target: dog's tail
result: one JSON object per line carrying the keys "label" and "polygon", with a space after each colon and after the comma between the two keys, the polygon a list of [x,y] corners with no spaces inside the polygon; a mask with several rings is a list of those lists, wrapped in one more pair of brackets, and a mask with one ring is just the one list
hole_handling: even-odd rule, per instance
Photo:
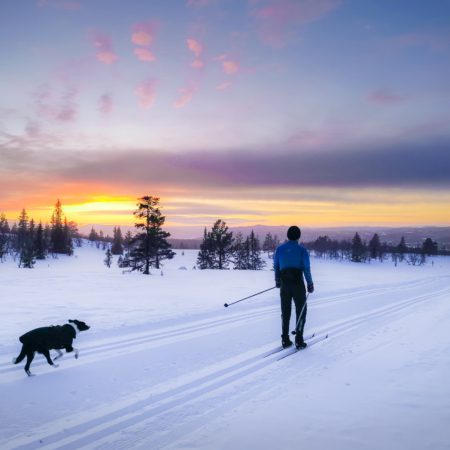
{"label": "dog's tail", "polygon": [[25,357],[26,355],[26,351],[25,346],[23,346],[21,351],[19,355],[15,358],[13,358],[13,364],[17,364],[21,362]]}

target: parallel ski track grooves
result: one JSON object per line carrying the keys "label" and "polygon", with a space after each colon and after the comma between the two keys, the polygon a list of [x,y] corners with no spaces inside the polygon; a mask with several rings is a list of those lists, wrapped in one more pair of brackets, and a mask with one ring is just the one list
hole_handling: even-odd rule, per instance
{"label": "parallel ski track grooves", "polygon": [[[93,446],[102,445],[101,441],[108,439],[113,434],[151,419],[153,420],[170,410],[196,401],[206,394],[210,394],[219,389],[229,386],[234,382],[257,372],[278,361],[278,354],[274,353],[272,357],[263,358],[269,351],[265,351],[247,359],[218,370],[159,394],[154,395],[150,393],[144,398],[110,413],[87,420],[80,424],[67,427],[62,431],[35,438],[26,443],[8,447],[8,442],[4,444],[6,448],[12,448],[24,450],[38,448],[79,448],[85,445]],[[330,335],[329,339],[348,332],[364,323],[369,319],[376,319],[406,310],[418,303],[424,302],[434,298],[439,295],[450,292],[450,288],[443,289],[404,300],[337,323],[330,326],[322,326]],[[151,448],[157,448],[155,441]],[[14,438],[9,441],[13,445]]]}
{"label": "parallel ski track grooves", "polygon": [[[177,337],[186,338],[188,334],[207,330],[210,328],[220,327],[231,323],[237,323],[241,321],[257,320],[270,315],[279,310],[278,304],[276,307],[269,307],[259,311],[247,312],[229,317],[200,322],[194,325],[180,327],[176,330],[156,330],[147,334],[143,333],[138,336],[122,339],[114,339],[109,342],[95,345],[91,345],[81,348],[81,356],[99,355],[103,358],[108,358],[117,354],[117,350],[126,349],[126,353],[142,351],[142,346],[136,347],[138,345],[157,342]],[[436,279],[427,279],[417,280],[394,286],[385,286],[377,288],[356,290],[351,293],[345,293],[321,298],[313,301],[309,306],[311,308],[322,307],[320,306],[343,301],[350,301],[354,299],[373,295],[377,295],[386,291],[390,291],[408,289],[424,285],[430,283],[435,283]],[[0,363],[0,374],[12,372],[17,370],[17,366],[13,366],[10,361]],[[46,361],[42,360],[34,362],[33,367],[47,366]]]}
{"label": "parallel ski track grooves", "polygon": [[[214,328],[219,328],[231,324],[252,320],[258,320],[267,316],[278,310],[278,307],[274,307],[267,310],[241,314],[226,318],[214,320],[187,327],[182,326],[176,330],[158,331],[142,336],[96,345],[87,346],[80,351],[83,357],[93,355],[116,355],[118,349],[126,349],[126,353],[141,351],[143,347],[135,347],[143,344],[167,340],[172,338],[179,337],[186,338],[188,334],[192,334]],[[18,366],[11,366],[11,363],[2,363],[0,366],[0,374],[10,372],[16,370]],[[41,361],[33,364],[33,367],[43,366],[47,365],[46,361]]]}

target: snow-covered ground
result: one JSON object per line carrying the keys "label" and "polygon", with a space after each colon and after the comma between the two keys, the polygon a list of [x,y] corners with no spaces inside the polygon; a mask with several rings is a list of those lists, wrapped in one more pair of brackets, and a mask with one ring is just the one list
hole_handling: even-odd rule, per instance
{"label": "snow-covered ground", "polygon": [[[279,354],[263,357],[280,344],[280,319],[277,289],[226,309],[222,305],[273,285],[273,271],[194,271],[196,251],[185,251],[166,263],[162,271],[154,270],[152,276],[124,273],[114,265],[110,270],[103,265],[104,252],[88,246],[76,250],[76,257],[39,262],[34,269],[19,269],[11,262],[0,264],[0,394],[0,449],[100,448],[105,449],[259,449],[335,449],[349,450],[380,449],[431,450],[450,449],[450,258],[437,258],[422,267],[385,263],[360,264],[311,259],[316,291],[309,299],[306,333],[329,334],[329,338],[280,361]],[[20,352],[19,335],[35,327],[66,323],[67,319],[82,319],[93,327],[75,340],[81,356],[78,360],[66,353],[55,370],[39,354],[30,369],[39,376],[28,378],[23,370],[23,363],[13,366],[10,360]]]}

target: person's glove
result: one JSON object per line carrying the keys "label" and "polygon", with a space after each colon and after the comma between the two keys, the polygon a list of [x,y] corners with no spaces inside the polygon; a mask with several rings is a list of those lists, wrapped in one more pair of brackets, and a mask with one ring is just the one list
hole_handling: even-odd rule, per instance
{"label": "person's glove", "polygon": [[307,289],[308,293],[313,293],[314,291],[314,284],[312,283],[310,284],[308,284]]}

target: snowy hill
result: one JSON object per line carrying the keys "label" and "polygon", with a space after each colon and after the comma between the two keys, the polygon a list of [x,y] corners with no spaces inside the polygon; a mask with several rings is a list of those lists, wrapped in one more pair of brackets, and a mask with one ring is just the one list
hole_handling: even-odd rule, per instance
{"label": "snowy hill", "polygon": [[[449,449],[450,435],[447,424],[450,417],[450,282],[450,258],[436,258],[421,268],[390,263],[359,264],[312,259],[312,271],[317,291],[308,300],[308,316],[305,334],[315,332],[317,337],[329,333],[329,338],[279,361],[280,353],[264,357],[280,343],[280,315],[277,289],[226,309],[222,305],[274,285],[270,265],[265,271],[193,271],[197,252],[186,250],[149,276],[121,272],[116,266],[105,268],[103,251],[87,246],[76,250],[76,256],[38,262],[35,269],[19,269],[11,262],[0,264],[2,326],[0,330],[1,449],[136,449],[302,449]],[[74,318],[86,321],[93,328],[77,337],[80,359],[66,353],[55,370],[38,354],[31,368],[37,377],[27,378],[21,364],[14,366],[10,361],[20,350],[19,336],[32,328],[62,323]]]}

